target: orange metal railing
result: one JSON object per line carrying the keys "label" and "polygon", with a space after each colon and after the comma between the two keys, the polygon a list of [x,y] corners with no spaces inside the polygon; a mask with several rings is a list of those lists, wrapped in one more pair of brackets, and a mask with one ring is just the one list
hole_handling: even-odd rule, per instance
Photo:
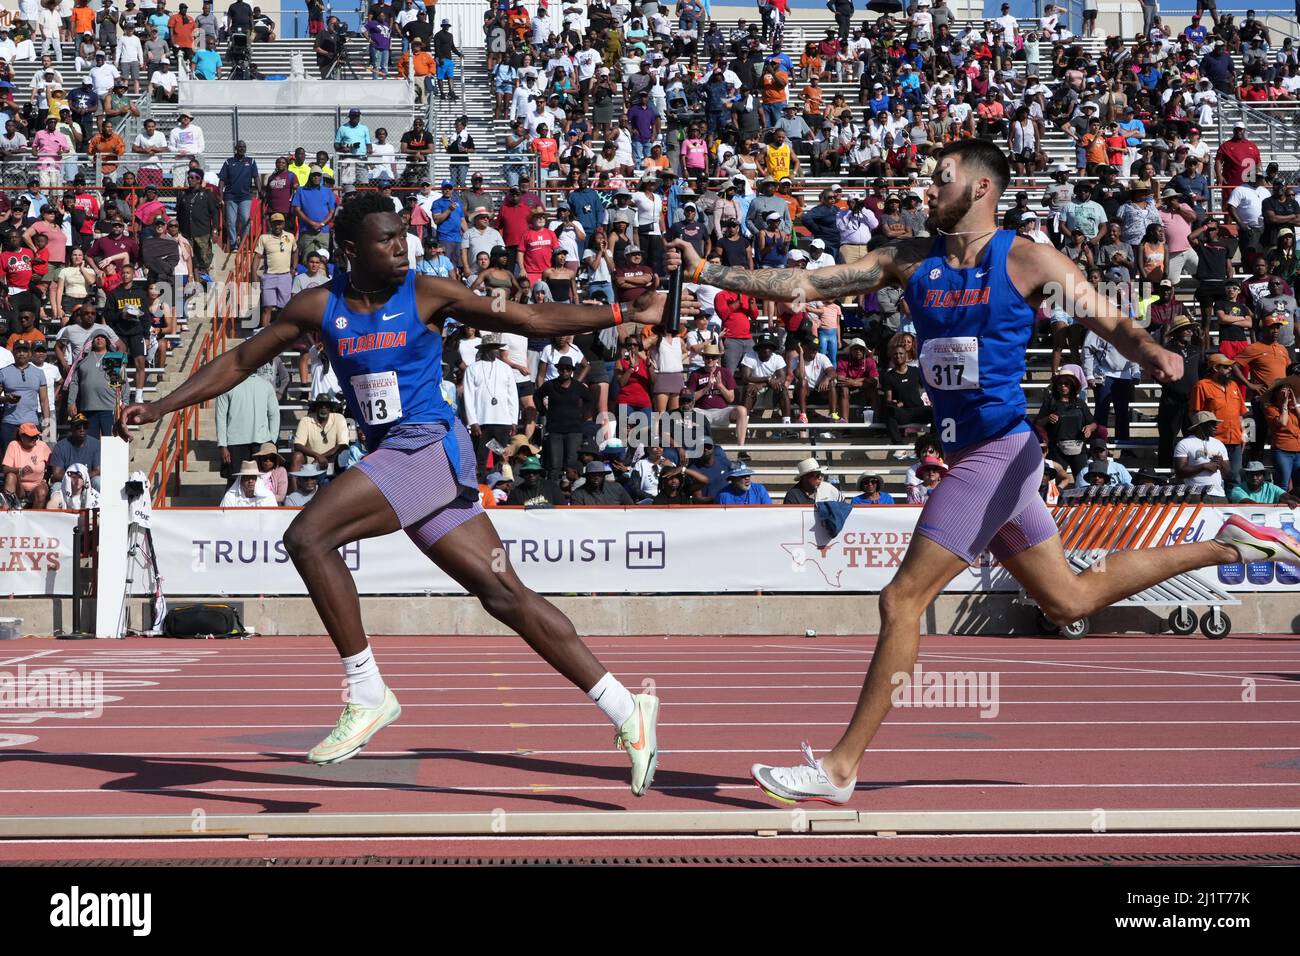
{"label": "orange metal railing", "polygon": [[[250,229],[236,249],[233,266],[221,283],[236,283],[234,290],[224,287],[208,299],[215,304],[210,326],[205,332],[190,370],[190,376],[223,353],[239,315],[239,304],[246,300],[245,287],[254,277],[253,245],[256,229]],[[149,472],[154,507],[165,507],[169,496],[179,490],[183,472],[188,470],[190,444],[199,438],[201,413],[206,403],[177,410],[170,418]],[[175,490],[168,490],[171,480],[175,479]]]}

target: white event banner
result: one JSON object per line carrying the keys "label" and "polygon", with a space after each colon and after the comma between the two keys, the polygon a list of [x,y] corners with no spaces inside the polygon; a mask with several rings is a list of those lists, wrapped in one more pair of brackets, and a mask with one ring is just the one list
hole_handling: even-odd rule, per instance
{"label": "white event banner", "polygon": [[50,511],[0,511],[0,595],[71,595],[73,580],[73,535],[78,519],[77,513]]}
{"label": "white event banner", "polygon": [[[909,544],[920,507],[855,507],[841,532],[832,539],[817,525],[813,510],[805,507],[738,507],[646,508],[491,509],[488,514],[503,542],[504,553],[528,587],[547,594],[770,592],[841,593],[878,592],[891,580]],[[153,535],[167,595],[301,595],[307,593],[282,544],[283,534],[298,511],[291,509],[159,509],[153,515]],[[347,545],[341,552],[363,595],[456,594],[465,592],[422,555],[403,533]],[[1267,513],[1267,523],[1278,528],[1291,510],[1259,507],[1248,509],[1202,508],[1191,523],[1192,508],[1159,532],[1151,544],[1208,540],[1231,510]],[[1016,590],[1015,580],[989,560],[962,573],[947,590],[959,593]],[[1231,569],[1202,571],[1205,580],[1236,591],[1285,590],[1296,586],[1257,569],[1250,577]]]}

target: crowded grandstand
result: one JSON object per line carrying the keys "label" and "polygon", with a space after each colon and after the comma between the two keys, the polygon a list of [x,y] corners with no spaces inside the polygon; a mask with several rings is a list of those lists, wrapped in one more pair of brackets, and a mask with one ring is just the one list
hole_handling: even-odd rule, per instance
{"label": "crowded grandstand", "polygon": [[[0,370],[5,507],[39,509],[93,506],[101,437],[120,431],[119,409],[169,392],[203,361],[270,326],[292,297],[348,267],[331,225],[359,196],[384,196],[403,220],[410,268],[509,301],[625,306],[668,284],[668,248],[678,240],[719,266],[813,271],[856,261],[885,244],[932,235],[925,198],[940,148],[970,138],[1002,145],[1014,171],[1000,226],[1058,249],[1184,366],[1181,380],[1158,383],[1076,319],[1067,300],[1040,308],[1023,390],[1044,457],[1041,494],[1050,502],[1095,485],[1190,485],[1212,500],[1295,504],[1300,445],[1300,366],[1294,361],[1299,204],[1293,186],[1300,51],[1253,14],[1182,17],[1174,29],[1150,3],[1134,36],[1107,35],[1093,3],[1071,16],[1049,3],[1038,18],[960,18],[941,0],[883,13],[832,0],[828,15],[793,18],[785,1],[759,3],[751,18],[719,21],[702,2],[487,4],[470,42],[430,3],[375,4],[345,20],[309,0],[300,32],[248,5],[22,1],[0,21],[0,266],[5,274]],[[778,302],[687,281],[697,311],[675,328],[632,324],[559,338],[488,332],[451,320],[443,328],[443,391],[471,433],[483,506],[923,503],[947,471],[903,290],[889,287],[839,300]],[[133,430],[133,466],[150,471],[158,502],[237,507],[301,506],[368,452],[321,341],[304,337],[195,417]],[[339,109],[314,139],[245,141],[224,112],[187,103],[181,87],[228,79],[268,85],[302,77],[315,81],[381,80],[409,88],[411,107]]]}

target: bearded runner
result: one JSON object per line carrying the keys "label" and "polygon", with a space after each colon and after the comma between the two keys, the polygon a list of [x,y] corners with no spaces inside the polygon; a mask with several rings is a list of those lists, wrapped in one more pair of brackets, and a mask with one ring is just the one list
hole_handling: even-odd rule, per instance
{"label": "bearded runner", "polygon": [[889,284],[903,288],[918,335],[920,369],[951,469],[927,500],[899,570],[880,595],[881,632],[852,719],[836,745],[821,759],[805,744],[803,763],[786,768],[755,763],[751,774],[762,789],[776,799],[844,804],[852,797],[862,757],[891,709],[892,676],[911,672],[918,657],[920,616],[947,584],[985,551],[991,552],[1052,620],[1065,625],[1185,571],[1239,561],[1300,561],[1300,549],[1281,534],[1232,516],[1212,541],[1112,554],[1102,569],[1076,575],[1067,562],[1055,524],[1037,492],[1044,460],[1025,416],[1026,351],[1037,310],[1045,302],[1064,308],[1162,384],[1182,378],[1182,357],[1161,347],[1092,287],[1071,261],[1053,248],[998,229],[997,203],[1011,180],[1007,159],[999,146],[968,139],[943,148],[926,194],[930,238],[907,240],[875,249],[854,263],[817,270],[750,270],[703,263],[689,243],[673,242],[668,259],[670,269],[680,262],[695,282],[780,301],[830,300],[867,293]]}

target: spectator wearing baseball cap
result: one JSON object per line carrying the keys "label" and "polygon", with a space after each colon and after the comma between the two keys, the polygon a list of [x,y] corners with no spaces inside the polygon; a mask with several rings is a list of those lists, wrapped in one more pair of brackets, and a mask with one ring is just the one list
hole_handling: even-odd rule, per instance
{"label": "spectator wearing baseball cap", "polygon": [[45,508],[49,497],[49,487],[45,479],[47,466],[51,456],[51,448],[40,438],[40,429],[33,423],[27,422],[18,426],[11,441],[7,442],[1,464],[3,468],[3,490],[10,500],[17,500],[32,508]]}
{"label": "spectator wearing baseball cap", "polygon": [[633,499],[622,485],[611,479],[612,470],[609,464],[603,461],[591,461],[583,469],[583,485],[571,493],[570,504],[575,506],[610,505],[634,505]]}
{"label": "spectator wearing baseball cap", "polygon": [[270,231],[259,236],[253,248],[254,261],[260,269],[261,287],[261,326],[269,326],[274,312],[286,306],[292,293],[293,279],[298,267],[298,243],[295,237],[285,230],[285,215],[276,211],[270,217]]}
{"label": "spectator wearing baseball cap", "polygon": [[543,436],[551,480],[558,480],[569,463],[575,459],[584,436],[583,425],[592,418],[594,396],[590,388],[575,377],[575,365],[572,357],[566,354],[560,356],[556,363],[556,377],[542,384],[534,393],[534,400],[539,414],[545,417],[545,430]]}
{"label": "spectator wearing baseball cap", "polygon": [[99,488],[100,460],[100,443],[98,439],[88,435],[88,421],[85,415],[79,414],[70,417],[68,434],[53,446],[50,464],[50,479],[54,484],[61,481],[67,469],[78,464],[84,466],[95,487]]}
{"label": "spectator wearing baseball cap", "polygon": [[727,484],[718,492],[714,503],[721,505],[769,505],[773,503],[769,493],[765,486],[753,481],[754,470],[745,465],[740,465],[731,469],[726,476]]}

